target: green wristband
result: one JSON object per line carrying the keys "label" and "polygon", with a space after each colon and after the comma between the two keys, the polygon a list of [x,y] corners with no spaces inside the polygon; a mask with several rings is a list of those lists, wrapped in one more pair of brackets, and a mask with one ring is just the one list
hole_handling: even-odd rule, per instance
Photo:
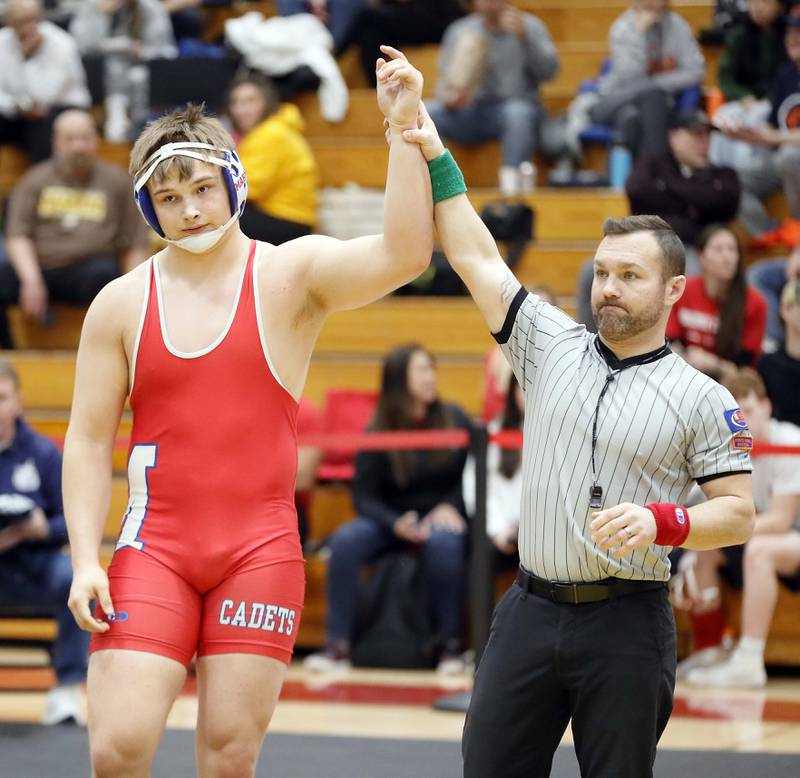
{"label": "green wristband", "polygon": [[427,163],[431,180],[433,201],[435,204],[467,191],[463,174],[447,148],[443,154]]}

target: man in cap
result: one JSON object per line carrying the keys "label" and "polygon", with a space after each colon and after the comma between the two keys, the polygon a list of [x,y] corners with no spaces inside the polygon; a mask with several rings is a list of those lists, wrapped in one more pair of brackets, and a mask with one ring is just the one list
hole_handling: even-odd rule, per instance
{"label": "man in cap", "polygon": [[[740,198],[740,184],[736,173],[732,168],[713,165],[709,158],[711,125],[706,114],[699,109],[674,115],[668,135],[668,148],[664,151],[640,156],[625,186],[632,214],[656,214],[665,220],[677,233],[686,248],[686,268],[688,276],[699,272],[699,263],[695,246],[700,233],[710,224],[727,222],[735,218]],[[594,330],[589,297],[593,275],[593,262],[587,262],[580,271],[578,296],[579,320]]]}

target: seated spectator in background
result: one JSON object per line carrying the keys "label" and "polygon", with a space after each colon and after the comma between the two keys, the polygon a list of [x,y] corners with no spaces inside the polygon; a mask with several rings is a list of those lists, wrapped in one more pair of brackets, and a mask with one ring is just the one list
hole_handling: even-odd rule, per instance
{"label": "seated spectator in background", "polygon": [[317,220],[318,169],[310,147],[302,133],[304,125],[299,109],[292,103],[280,104],[274,88],[266,77],[255,74],[235,78],[230,87],[228,102],[228,112],[237,142],[239,156],[248,174],[248,202],[241,218],[242,230],[253,239],[279,244],[312,232]]}
{"label": "seated spectator in background", "polygon": [[[338,529],[329,541],[330,553],[327,574],[327,646],[324,652],[307,657],[306,664],[311,669],[326,670],[349,665],[355,620],[356,597],[361,567],[389,551],[419,548],[429,586],[430,601],[441,644],[440,669],[452,668],[460,656],[466,572],[467,527],[462,492],[462,475],[466,458],[465,449],[444,450],[360,452],[356,458],[353,494],[358,518]],[[419,345],[394,348],[386,357],[377,409],[369,428],[372,432],[450,428],[469,429],[471,423],[459,407],[439,400],[434,359]]]}
{"label": "seated spectator in background", "polygon": [[[694,685],[757,688],[765,685],[767,678],[764,662],[764,650],[781,582],[794,591],[800,590],[800,457],[769,455],[752,458],[753,497],[756,509],[754,534],[746,545],[698,552],[695,573],[700,592],[707,592],[704,605],[693,616],[693,623],[707,637],[706,644],[682,664],[685,680]],[[726,383],[744,414],[749,431],[737,433],[742,438],[777,445],[800,446],[800,428],[771,418],[771,405],[759,376],[752,369],[741,369]],[[743,587],[741,638],[729,658],[719,649],[724,625],[719,594],[720,579],[719,572],[723,565],[725,574],[737,588]],[[733,416],[730,423],[744,424]]]}
{"label": "seated spectator in background", "polygon": [[[436,102],[427,107],[441,135],[457,142],[470,144],[499,139],[502,146],[502,166],[499,173],[501,191],[511,196],[522,191],[524,177],[520,167],[528,166],[537,146],[545,115],[538,96],[539,83],[552,79],[558,71],[558,59],[556,49],[544,24],[535,16],[520,11],[504,0],[474,0],[474,13],[449,25],[442,41]],[[532,181],[535,175],[530,167],[526,175]]]}
{"label": "seated spectator in background", "polygon": [[43,18],[43,11],[39,0],[10,0],[6,7],[4,19],[6,27],[0,30],[0,143],[14,144],[25,150],[33,162],[39,162],[51,154],[52,121],[59,110],[68,107],[88,107],[91,102],[85,74],[76,43],[68,33]]}
{"label": "seated spectator in background", "polygon": [[772,403],[773,415],[776,420],[790,422],[800,428],[800,278],[786,284],[781,296],[780,313],[785,329],[785,343],[774,352],[763,356],[756,367],[765,384],[768,395]]}
{"label": "seated spectator in background", "polygon": [[75,38],[83,55],[104,55],[105,105],[105,138],[113,142],[126,142],[141,129],[149,113],[149,73],[145,63],[152,59],[177,57],[177,50],[168,13],[158,0],[83,0],[70,24],[70,32]]}
{"label": "seated spectator in background", "polygon": [[787,59],[784,44],[784,17],[788,3],[781,0],[747,0],[747,13],[726,29],[718,69],[718,83],[726,102],[740,101],[746,104],[769,97],[772,89],[778,68]]}
{"label": "seated spectator in background", "polygon": [[353,18],[349,30],[336,47],[337,56],[353,45],[359,48],[363,72],[370,86],[376,86],[375,60],[381,56],[379,46],[387,41],[396,47],[440,42],[447,26],[465,14],[460,0],[441,0],[432,4],[429,0],[374,0],[363,5]]}
{"label": "seated spectator in background", "polygon": [[630,8],[613,23],[610,32],[610,69],[598,80],[599,100],[590,112],[594,122],[615,127],[616,141],[627,146],[635,158],[644,153],[661,153],[666,149],[668,124],[676,95],[684,90],[702,84],[705,72],[705,62],[690,26],[679,14],[671,11],[669,0],[634,0]]}
{"label": "seated spectator in background", "polygon": [[[502,448],[496,444],[489,444],[487,459],[486,530],[495,548],[495,556],[501,567],[517,566],[519,562],[517,545],[521,506],[522,484],[521,448]],[[501,430],[522,430],[524,419],[524,394],[516,379],[512,376],[506,393],[504,406],[500,413],[489,425],[490,434]],[[475,459],[469,456],[464,470],[463,483],[464,499],[468,516],[475,516]]]}
{"label": "seated spectator in background", "polygon": [[[481,416],[484,421],[489,422],[502,414],[508,403],[508,388],[513,378],[512,370],[500,346],[495,346],[488,354],[485,362],[483,407]],[[553,305],[557,304],[555,297],[549,288],[542,286],[534,286],[529,288],[530,293],[538,295],[543,301]]]}
{"label": "seated spectator in background", "polygon": [[701,110],[675,115],[668,136],[668,148],[659,154],[642,155],[637,162],[626,184],[632,214],[656,214],[666,220],[682,240],[687,251],[687,276],[699,272],[697,253],[698,239],[703,230],[711,224],[725,223],[734,219],[739,205],[740,187],[736,172],[731,168],[712,165],[709,156],[711,128],[707,115]]}
{"label": "seated spectator in background", "polygon": [[132,197],[132,182],[123,168],[97,159],[97,134],[93,118],[85,111],[72,109],[59,115],[55,122],[53,135],[54,157],[30,169],[11,193],[6,229],[6,250],[9,262],[0,262],[0,347],[13,348],[4,308],[17,302],[28,316],[42,321],[46,319],[49,301],[88,305],[103,286],[147,258],[150,234],[138,213]]}
{"label": "seated spectator in background", "polygon": [[61,454],[52,442],[32,430],[23,420],[18,376],[13,366],[5,360],[0,360],[0,604],[14,608],[50,612],[58,619],[58,633],[52,648],[52,661],[58,684],[47,696],[43,724],[83,723],[81,685],[87,676],[89,635],[78,627],[67,606],[72,577],[70,557],[61,550],[68,542],[61,495]]}
{"label": "seated spectator in background", "polygon": [[742,249],[737,236],[725,225],[711,225],[698,238],[701,275],[688,278],[683,296],[673,307],[667,324],[666,335],[673,345],[693,367],[718,380],[735,372],[736,366],[754,365],[760,356],[766,324],[766,302],[762,296],[745,282]]}
{"label": "seated spectator in background", "polygon": [[[366,0],[276,0],[278,12],[282,17],[302,13],[311,13],[318,17],[329,29],[333,38],[334,50],[339,51],[344,42],[357,14],[366,4]],[[385,38],[381,43],[391,40],[395,46],[395,38]],[[372,59],[372,68],[374,71],[374,63],[377,56]]]}
{"label": "seated spectator in background", "polygon": [[765,207],[763,200],[776,192],[782,191],[788,200],[790,218],[796,222],[800,219],[800,98],[800,6],[795,6],[786,18],[785,46],[789,59],[778,71],[772,93],[768,123],[751,128],[722,118],[715,123],[731,138],[748,142],[764,148],[762,153],[753,155],[748,161],[737,165],[743,189],[739,219],[752,235],[760,236],[763,242],[794,245],[800,236],[800,223],[793,226],[791,242],[785,238],[782,229],[767,235],[775,226]]}
{"label": "seated spectator in background", "polygon": [[[701,273],[698,255],[698,244],[701,233],[710,225],[729,222],[737,213],[741,189],[737,174],[732,168],[713,165],[709,158],[711,129],[707,115],[702,110],[674,114],[668,136],[668,148],[662,152],[641,154],[625,184],[632,214],[656,214],[668,222],[682,240],[686,251],[686,276]],[[591,306],[591,289],[594,272],[594,262],[590,258],[581,266],[577,288],[578,320],[595,332]]]}
{"label": "seated spectator in background", "polygon": [[[301,442],[298,448],[298,463],[295,490],[295,501],[298,517],[298,527],[302,546],[304,546],[308,537],[308,522],[309,512],[319,466],[323,457],[322,449],[312,446],[305,445]],[[298,438],[320,432],[322,420],[319,412],[315,406],[310,400],[303,396],[298,403],[298,408],[296,425]]]}

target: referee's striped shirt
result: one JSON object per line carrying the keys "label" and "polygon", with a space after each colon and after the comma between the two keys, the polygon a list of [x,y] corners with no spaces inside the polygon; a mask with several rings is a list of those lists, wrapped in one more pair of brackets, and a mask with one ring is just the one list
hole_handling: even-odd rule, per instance
{"label": "referee's striped shirt", "polygon": [[599,405],[595,453],[596,481],[602,488],[602,509],[628,501],[643,506],[649,503],[684,503],[693,484],[729,474],[751,471],[746,426],[730,393],[665,347],[653,353],[620,361],[590,332],[559,310],[522,288],[513,300],[501,332],[494,333],[525,392],[523,479],[519,549],[521,565],[534,574],[550,580],[580,582],[608,578],[667,580],[670,574],[669,547],[651,545],[619,560],[599,550],[591,540],[590,488],[593,481],[591,460],[593,420],[599,397],[610,373],[613,377]]}

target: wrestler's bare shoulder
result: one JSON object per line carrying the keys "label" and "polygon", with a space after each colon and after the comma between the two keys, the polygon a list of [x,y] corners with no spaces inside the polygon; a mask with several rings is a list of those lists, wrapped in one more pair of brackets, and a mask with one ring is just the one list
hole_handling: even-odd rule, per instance
{"label": "wrestler's bare shoulder", "polygon": [[309,320],[317,317],[308,315],[312,309],[320,314],[324,314],[324,306],[312,289],[314,260],[326,252],[330,252],[333,246],[342,242],[334,238],[322,235],[307,235],[279,245],[261,243],[261,257],[258,282],[264,299],[271,299],[274,306],[283,310],[284,314],[292,318],[297,311],[304,311],[303,320]]}
{"label": "wrestler's bare shoulder", "polygon": [[266,243],[261,243],[262,260],[262,267],[269,265],[273,270],[278,269],[282,272],[293,275],[307,272],[313,260],[320,252],[329,251],[334,244],[341,243],[338,239],[323,235],[316,234],[300,237],[279,245],[274,245]]}

